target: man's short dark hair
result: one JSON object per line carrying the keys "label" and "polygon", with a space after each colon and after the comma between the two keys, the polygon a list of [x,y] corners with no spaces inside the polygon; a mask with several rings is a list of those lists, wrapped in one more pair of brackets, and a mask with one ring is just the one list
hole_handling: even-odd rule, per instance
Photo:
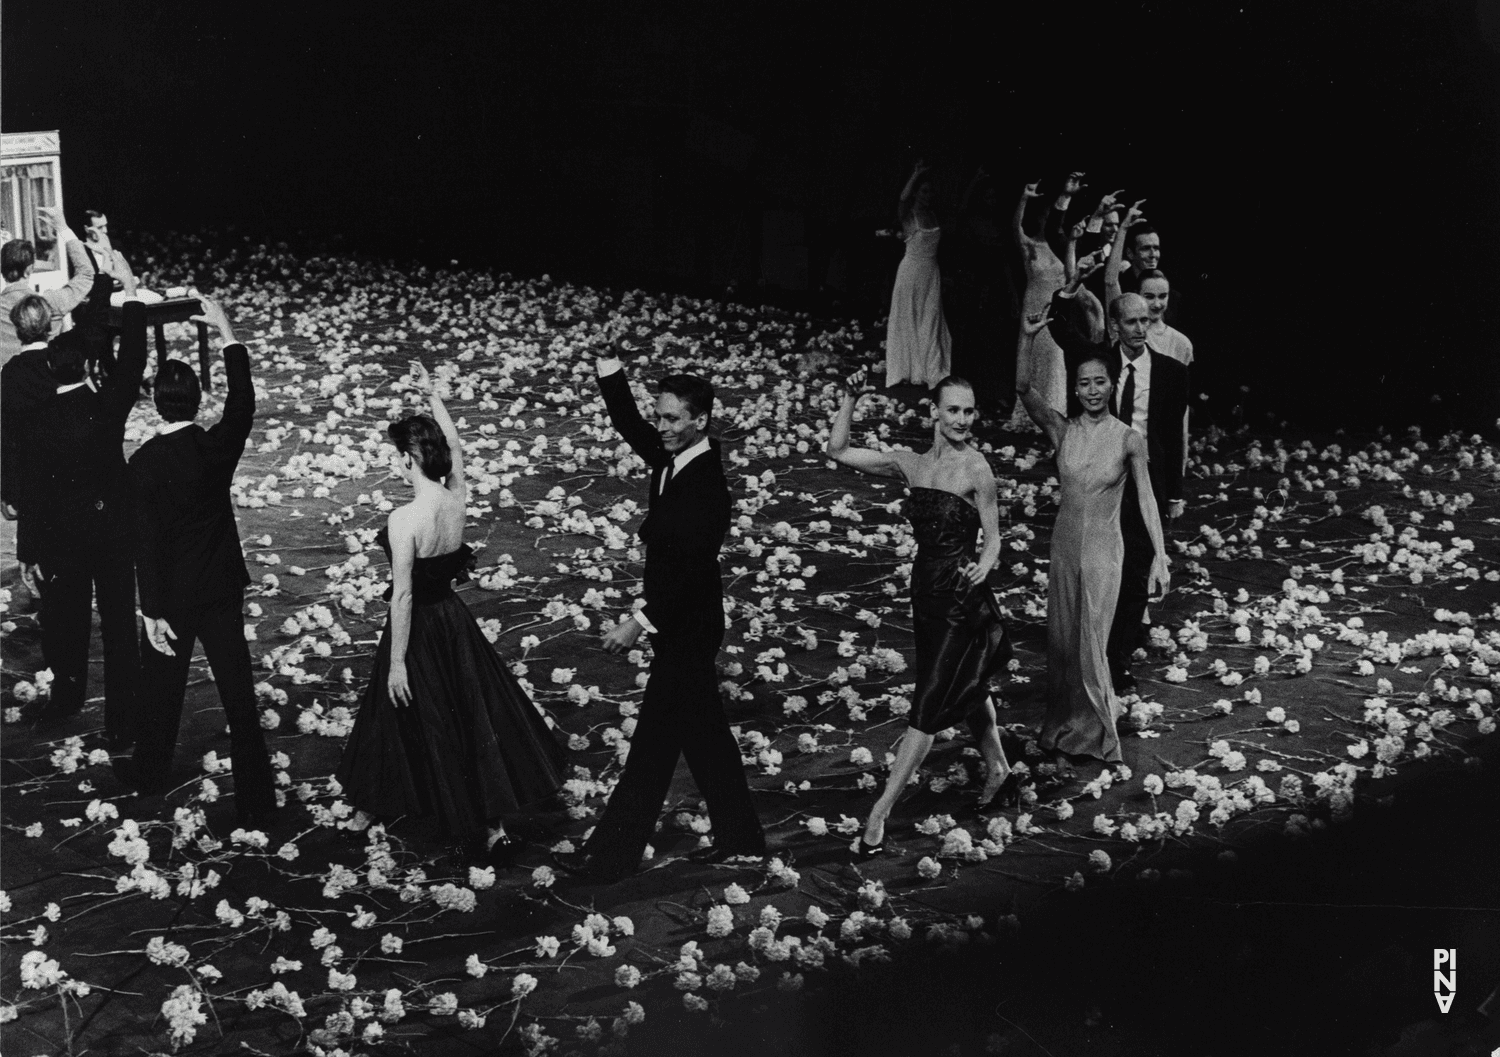
{"label": "man's short dark hair", "polygon": [[52,312],[50,304],[42,296],[29,294],[16,303],[9,315],[20,343],[24,345],[47,340],[51,330]]}
{"label": "man's short dark hair", "polygon": [[687,407],[693,416],[708,415],[711,420],[715,398],[713,387],[706,379],[695,375],[683,374],[675,374],[664,377],[658,385],[658,391],[663,394],[671,394],[678,397]]}
{"label": "man's short dark hair", "polygon": [[47,350],[47,363],[53,382],[57,385],[68,385],[84,381],[87,373],[88,347],[82,335],[82,328],[74,328],[52,341]]}
{"label": "man's short dark hair", "polygon": [[1159,234],[1155,228],[1148,224],[1143,223],[1130,228],[1127,244],[1127,248],[1133,253],[1136,251],[1137,239],[1142,236],[1146,235]]}
{"label": "man's short dark hair", "polygon": [[95,219],[105,219],[105,214],[97,210],[91,209],[86,209],[83,214],[84,218],[84,229],[91,228]]}
{"label": "man's short dark hair", "polygon": [[13,239],[0,248],[0,273],[8,284],[22,279],[35,262],[35,251],[31,241],[24,239]]}
{"label": "man's short dark hair", "polygon": [[158,371],[154,385],[154,401],[157,410],[165,422],[190,421],[195,418],[201,402],[201,389],[199,381],[192,367],[181,360],[167,360]]}

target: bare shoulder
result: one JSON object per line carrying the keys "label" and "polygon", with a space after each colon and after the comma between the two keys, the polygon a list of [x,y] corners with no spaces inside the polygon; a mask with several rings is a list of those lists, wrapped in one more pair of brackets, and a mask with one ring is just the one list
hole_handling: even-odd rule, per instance
{"label": "bare shoulder", "polygon": [[973,481],[977,484],[994,480],[993,468],[984,454],[977,447],[971,447],[966,456],[966,469]]}

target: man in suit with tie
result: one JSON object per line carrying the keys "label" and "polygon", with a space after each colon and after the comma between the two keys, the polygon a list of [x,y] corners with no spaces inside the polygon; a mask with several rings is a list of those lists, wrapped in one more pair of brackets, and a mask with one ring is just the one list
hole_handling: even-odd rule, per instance
{"label": "man in suit with tie", "polygon": [[[104,650],[105,682],[105,733],[112,752],[120,752],[134,739],[133,699],[138,675],[131,506],[122,447],[126,421],[137,398],[148,355],[144,306],[133,302],[124,307],[124,335],[119,371],[96,391],[86,376],[87,345],[72,331],[59,337],[46,348],[52,393],[27,407],[15,409],[16,394],[10,394],[8,411],[19,410],[18,421],[5,423],[8,443],[20,429],[19,454],[6,469],[19,472],[17,497],[24,547],[18,546],[41,593],[43,655],[54,676],[50,700],[36,714],[37,727],[47,729],[82,709],[86,696],[93,600],[97,600]],[[37,372],[26,351],[7,364],[0,376],[26,390]],[[22,318],[18,331],[31,332],[33,320]]]}
{"label": "man in suit with tie", "polygon": [[179,730],[189,664],[195,641],[201,641],[228,721],[237,811],[243,824],[264,823],[277,806],[269,757],[255,704],[252,667],[243,624],[243,593],[250,580],[243,556],[229,489],[253,425],[255,397],[247,348],[237,340],[222,307],[205,297],[203,314],[192,318],[216,328],[224,345],[228,389],[220,421],[206,430],[194,424],[202,394],[192,367],[174,359],[160,365],[153,398],[164,423],[128,463],[138,514],[137,578],[144,626],[138,736],[132,778],[139,791],[147,794],[165,791]]}
{"label": "man in suit with tie", "polygon": [[[1146,338],[1150,317],[1145,300],[1133,292],[1114,298],[1109,310],[1118,334],[1111,361],[1117,365],[1113,413],[1147,439],[1149,474],[1158,509],[1172,522],[1183,513],[1184,421],[1188,409],[1189,385],[1187,368],[1176,360],[1149,348]],[[1130,658],[1142,641],[1142,623],[1149,598],[1149,574],[1155,551],[1141,514],[1134,482],[1128,475],[1120,513],[1124,548],[1120,593],[1106,653],[1117,692],[1133,690],[1136,681],[1130,671]]]}
{"label": "man in suit with tie", "polygon": [[607,356],[597,362],[600,385],[613,425],[651,469],[648,515],[638,532],[647,549],[643,581],[644,604],[603,637],[609,652],[631,648],[644,630],[651,638],[654,658],[625,768],[581,857],[559,860],[567,869],[611,881],[635,871],[653,834],[680,755],[684,757],[707,804],[716,843],[702,858],[716,863],[737,855],[760,856],[766,845],[743,770],[739,748],[724,711],[714,662],[726,631],[718,553],[730,525],[731,501],[717,440],[707,434],[715,396],[708,381],[692,375],[669,375],[659,383],[654,427],[640,415],[618,356]]}

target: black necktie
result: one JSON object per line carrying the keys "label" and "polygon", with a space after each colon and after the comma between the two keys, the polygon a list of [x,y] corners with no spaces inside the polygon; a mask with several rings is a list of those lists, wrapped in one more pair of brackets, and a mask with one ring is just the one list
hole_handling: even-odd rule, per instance
{"label": "black necktie", "polygon": [[1135,383],[1135,368],[1133,363],[1127,363],[1126,368],[1126,376],[1121,390],[1116,414],[1119,419],[1128,425],[1133,424]]}

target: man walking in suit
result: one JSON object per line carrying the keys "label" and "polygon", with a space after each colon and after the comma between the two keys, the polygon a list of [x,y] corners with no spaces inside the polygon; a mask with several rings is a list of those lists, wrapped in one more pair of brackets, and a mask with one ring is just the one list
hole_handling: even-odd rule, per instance
{"label": "man walking in suit", "polygon": [[[1183,513],[1184,424],[1189,398],[1188,369],[1179,362],[1148,347],[1146,337],[1150,319],[1146,303],[1138,294],[1123,294],[1112,301],[1109,311],[1119,333],[1114,358],[1118,366],[1112,411],[1147,440],[1150,478],[1158,509],[1172,522]],[[1148,601],[1150,570],[1155,550],[1139,509],[1139,501],[1133,480],[1128,475],[1120,513],[1124,550],[1120,593],[1106,653],[1117,692],[1133,690],[1136,681],[1130,671],[1130,658],[1142,640],[1142,623]]]}
{"label": "man walking in suit", "polygon": [[202,394],[193,368],[179,360],[167,360],[158,371],[153,398],[165,425],[135,453],[129,464],[138,517],[137,576],[144,627],[138,737],[131,778],[143,794],[165,791],[178,735],[189,664],[195,641],[201,641],[229,724],[237,811],[243,824],[263,823],[277,806],[269,758],[254,699],[252,666],[243,628],[243,592],[250,579],[242,553],[229,489],[254,421],[254,391],[247,348],[237,341],[228,318],[218,303],[203,297],[204,314],[192,318],[215,327],[224,343],[228,388],[221,420],[206,430],[194,424]]}
{"label": "man walking in suit", "polygon": [[623,772],[581,858],[560,861],[568,869],[612,881],[635,871],[655,828],[680,755],[685,756],[696,784],[707,802],[716,842],[704,858],[717,863],[736,855],[759,856],[765,851],[764,836],[750,796],[739,750],[723,708],[714,662],[726,631],[718,553],[730,525],[731,501],[717,440],[707,434],[715,396],[708,381],[692,375],[671,375],[660,381],[655,428],[640,415],[619,359],[611,355],[597,361],[600,386],[614,427],[651,469],[648,515],[638,532],[646,547],[643,591],[645,604],[604,636],[604,646],[613,653],[633,646],[643,630],[650,636],[654,653],[640,714]]}
{"label": "man walking in suit", "polygon": [[[38,728],[48,728],[80,710],[86,697],[93,598],[98,600],[105,664],[105,733],[112,752],[119,752],[134,740],[133,699],[140,664],[135,633],[135,586],[130,499],[122,447],[126,422],[138,396],[148,353],[144,305],[125,305],[121,368],[96,392],[86,377],[86,345],[71,332],[53,340],[46,352],[53,392],[6,423],[7,441],[20,429],[20,455],[6,470],[19,472],[17,499],[24,547],[19,547],[42,594],[42,655],[55,676],[50,699],[36,714]],[[23,354],[7,364],[0,377],[20,383],[36,373]],[[32,321],[22,317],[20,329],[30,333]]]}

